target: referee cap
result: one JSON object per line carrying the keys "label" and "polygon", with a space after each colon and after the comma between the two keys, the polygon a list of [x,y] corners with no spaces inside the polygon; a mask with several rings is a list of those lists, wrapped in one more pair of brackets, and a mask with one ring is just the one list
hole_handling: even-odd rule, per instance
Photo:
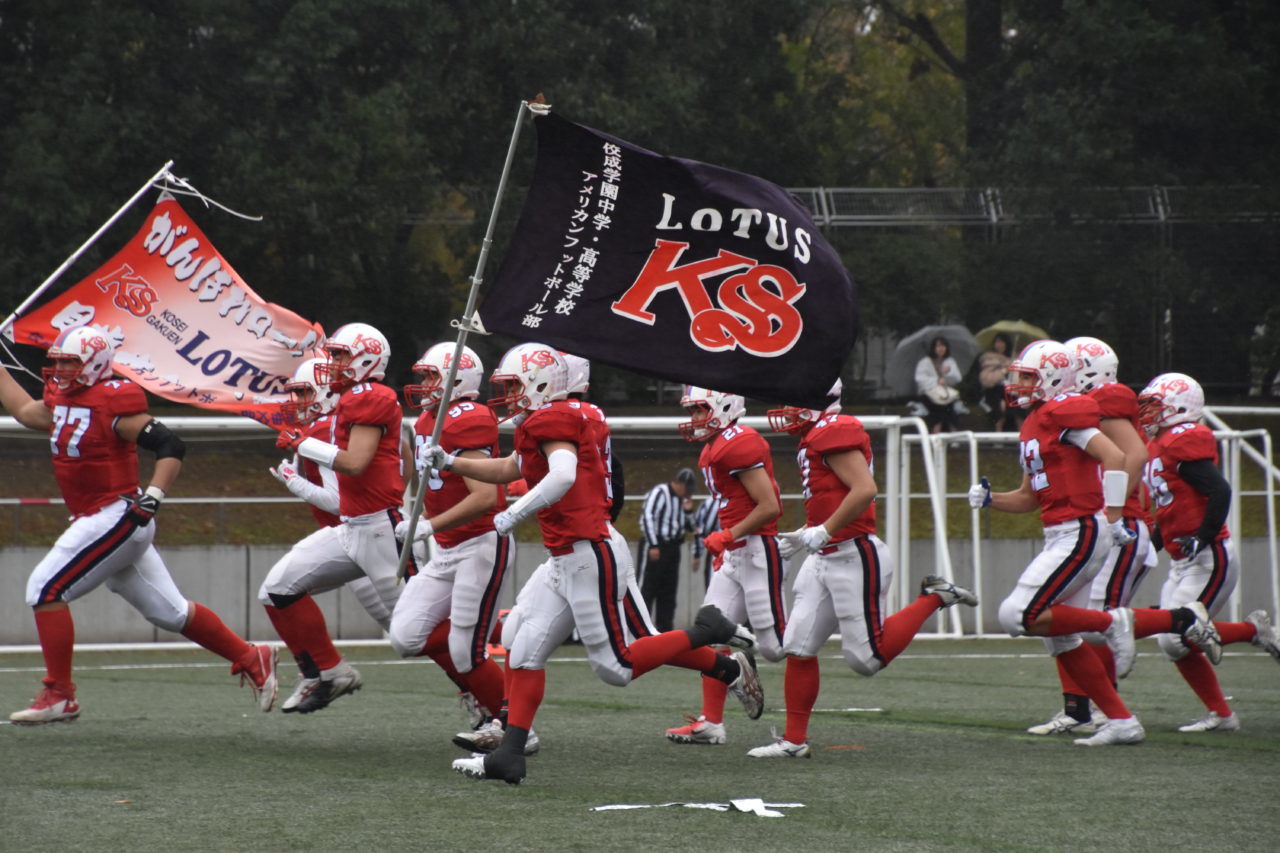
{"label": "referee cap", "polygon": [[692,469],[686,467],[680,469],[675,476],[675,480],[683,484],[688,492],[691,494],[696,490],[696,475]]}

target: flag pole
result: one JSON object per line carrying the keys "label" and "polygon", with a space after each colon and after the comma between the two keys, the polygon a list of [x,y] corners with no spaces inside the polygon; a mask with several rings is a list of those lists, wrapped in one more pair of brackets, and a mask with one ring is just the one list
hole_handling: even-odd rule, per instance
{"label": "flag pole", "polygon": [[[550,105],[544,103],[540,95],[532,101],[522,101],[519,106],[491,213],[474,272],[470,279],[470,288],[462,319],[450,321],[458,332],[452,357],[450,361],[430,440],[433,445],[439,443],[445,414],[448,408],[462,350],[470,332],[486,333],[475,317],[474,310],[492,242],[500,207],[504,196],[526,109],[534,116],[544,115],[550,111]],[[427,478],[423,472],[418,472],[419,480],[408,518],[408,526],[396,576],[403,581],[407,561],[412,549],[413,537],[423,508]]]}
{"label": "flag pole", "polygon": [[37,288],[31,295],[0,324],[0,333],[13,340],[11,328],[16,319],[76,261],[107,230],[160,178],[173,166],[174,161],[170,160],[162,167],[131,197],[46,279]]}

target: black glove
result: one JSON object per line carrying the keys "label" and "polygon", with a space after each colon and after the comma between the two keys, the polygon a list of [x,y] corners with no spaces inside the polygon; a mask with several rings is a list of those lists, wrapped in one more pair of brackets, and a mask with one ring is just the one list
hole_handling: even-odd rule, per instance
{"label": "black glove", "polygon": [[138,527],[143,527],[150,523],[158,511],[163,495],[162,491],[158,496],[159,488],[149,487],[147,492],[128,497],[130,505],[126,512],[126,517]]}
{"label": "black glove", "polygon": [[1195,536],[1187,536],[1183,537],[1179,537],[1173,540],[1179,547],[1182,552],[1182,558],[1188,560],[1194,559],[1198,554],[1207,547],[1209,543]]}

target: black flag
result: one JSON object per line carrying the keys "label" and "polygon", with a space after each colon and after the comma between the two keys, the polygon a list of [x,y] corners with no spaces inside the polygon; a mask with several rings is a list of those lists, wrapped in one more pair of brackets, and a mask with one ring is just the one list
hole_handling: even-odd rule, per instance
{"label": "black flag", "polygon": [[766,400],[821,409],[856,336],[857,312],[853,281],[800,202],[782,188],[764,179],[692,160],[663,156],[551,114],[536,118],[538,155],[533,183],[504,261],[479,310],[485,328],[663,379]]}

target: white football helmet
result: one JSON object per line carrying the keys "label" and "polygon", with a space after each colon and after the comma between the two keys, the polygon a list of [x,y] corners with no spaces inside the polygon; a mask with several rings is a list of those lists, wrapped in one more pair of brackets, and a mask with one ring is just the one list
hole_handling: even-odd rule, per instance
{"label": "white football helmet", "polygon": [[[410,407],[418,409],[430,409],[436,407],[443,397],[444,385],[456,347],[456,343],[442,342],[428,348],[411,369],[419,383],[402,386],[406,402]],[[481,383],[484,375],[483,365],[479,357],[471,348],[464,345],[458,359],[451,399],[474,399],[479,396]]]}
{"label": "white football helmet", "polygon": [[831,401],[824,410],[820,410],[788,406],[770,409],[767,413],[771,429],[777,432],[800,434],[806,432],[816,422],[826,416],[838,414],[841,409],[840,397],[842,393],[842,382],[838,377],[826,395]]}
{"label": "white football helmet", "polygon": [[1118,359],[1113,349],[1106,343],[1096,338],[1084,336],[1073,338],[1064,343],[1077,360],[1076,390],[1082,393],[1090,391],[1101,386],[1117,382]]}
{"label": "white football helmet", "polygon": [[1204,402],[1203,390],[1196,380],[1182,373],[1165,373],[1154,378],[1138,395],[1140,421],[1149,437],[1156,435],[1161,429],[1183,423],[1199,421],[1203,414]]}
{"label": "white football helmet", "polygon": [[532,411],[548,402],[565,399],[567,395],[568,367],[563,357],[555,348],[539,343],[530,342],[515,346],[504,355],[490,379],[499,394],[487,402],[491,408],[505,410],[505,414],[499,412],[499,421],[511,420],[517,425]]}
{"label": "white football helmet", "polygon": [[680,403],[692,419],[677,426],[685,440],[692,442],[708,440],[730,426],[745,413],[745,399],[739,395],[709,390],[695,386],[686,386]]}
{"label": "white football helmet", "polygon": [[89,387],[112,375],[111,364],[115,349],[108,336],[95,327],[86,325],[67,329],[61,333],[47,353],[53,364],[42,369],[42,379],[60,391],[75,391]]}
{"label": "white football helmet", "polygon": [[1050,399],[1059,394],[1073,390],[1075,382],[1076,359],[1065,345],[1057,341],[1041,340],[1029,344],[1009,366],[1007,383],[1004,389],[1006,403],[1011,406],[1022,408]]}
{"label": "white football helmet", "polygon": [[316,368],[325,361],[318,357],[305,360],[297,367],[291,379],[284,385],[284,389],[290,396],[290,401],[280,403],[281,412],[288,424],[308,425],[319,418],[332,412],[337,404],[339,395],[335,393],[326,385],[316,382]]}
{"label": "white football helmet", "polygon": [[321,346],[328,359],[316,367],[316,378],[318,382],[331,386],[335,391],[340,391],[360,382],[380,380],[384,378],[390,355],[389,343],[384,335],[371,325],[363,323],[350,323],[339,327]]}
{"label": "white football helmet", "polygon": [[586,393],[589,387],[590,379],[590,360],[561,350],[561,354],[565,361],[568,369],[567,390],[568,395],[582,395]]}

